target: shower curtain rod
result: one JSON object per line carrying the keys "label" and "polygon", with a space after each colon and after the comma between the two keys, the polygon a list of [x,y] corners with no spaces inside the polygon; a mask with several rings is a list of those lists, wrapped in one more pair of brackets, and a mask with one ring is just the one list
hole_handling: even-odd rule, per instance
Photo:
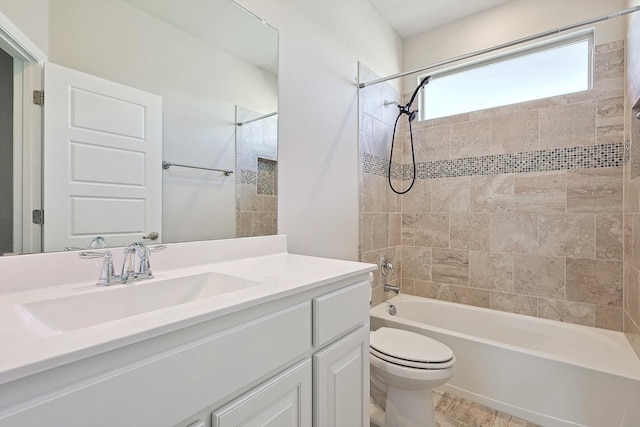
{"label": "shower curtain rod", "polygon": [[467,59],[509,47],[528,42],[588,25],[615,18],[632,13],[640,11],[640,5],[622,10],[608,15],[602,16],[566,26],[543,32],[537,34],[476,51],[471,53],[465,54],[449,59],[437,62],[430,65],[409,71],[399,73],[367,82],[363,82],[358,84],[359,89],[386,81],[425,71],[462,60]]}
{"label": "shower curtain rod", "polygon": [[237,122],[236,125],[238,126],[242,126],[250,123],[268,118],[278,114],[277,110],[276,112],[271,113],[260,116],[243,122]]}

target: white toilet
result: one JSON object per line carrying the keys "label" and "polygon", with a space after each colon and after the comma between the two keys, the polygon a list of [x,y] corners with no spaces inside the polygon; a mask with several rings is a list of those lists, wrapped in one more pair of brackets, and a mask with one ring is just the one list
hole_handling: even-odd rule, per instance
{"label": "white toilet", "polygon": [[370,333],[370,359],[371,379],[374,384],[386,392],[386,409],[383,413],[378,406],[372,403],[371,408],[371,423],[381,427],[434,427],[435,423],[432,399],[432,389],[447,382],[454,374],[455,356],[449,347],[433,339],[416,333],[398,329],[383,327]]}

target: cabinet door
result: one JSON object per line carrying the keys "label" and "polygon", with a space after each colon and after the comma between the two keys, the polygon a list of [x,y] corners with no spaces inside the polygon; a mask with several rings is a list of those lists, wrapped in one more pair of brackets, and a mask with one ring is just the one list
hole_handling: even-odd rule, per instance
{"label": "cabinet door", "polygon": [[314,367],[314,427],[369,427],[369,325],[367,324],[361,328],[323,350],[313,355]]}
{"label": "cabinet door", "polygon": [[284,372],[269,381],[219,409],[212,414],[212,427],[311,427],[311,361],[307,360]]}

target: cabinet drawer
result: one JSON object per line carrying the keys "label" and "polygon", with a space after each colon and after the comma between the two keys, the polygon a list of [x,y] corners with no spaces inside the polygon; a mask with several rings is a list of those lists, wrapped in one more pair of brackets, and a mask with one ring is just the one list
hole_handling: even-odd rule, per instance
{"label": "cabinet drawer", "polygon": [[313,346],[322,346],[350,330],[363,323],[368,323],[369,316],[370,284],[367,280],[356,284],[322,296],[313,299]]}
{"label": "cabinet drawer", "polygon": [[212,415],[212,427],[258,426],[265,427],[311,427],[312,407],[311,403],[312,395],[311,384],[312,380],[311,361],[308,360],[278,375],[264,384],[217,410]]}

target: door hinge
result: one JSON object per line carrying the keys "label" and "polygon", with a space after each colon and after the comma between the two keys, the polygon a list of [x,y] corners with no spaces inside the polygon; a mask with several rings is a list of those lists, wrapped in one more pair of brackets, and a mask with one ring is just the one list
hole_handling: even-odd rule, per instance
{"label": "door hinge", "polygon": [[34,209],[32,212],[32,220],[33,224],[37,224],[41,225],[44,224],[44,210],[42,209]]}
{"label": "door hinge", "polygon": [[34,90],[33,93],[33,103],[36,105],[43,106],[44,104],[44,91],[42,90]]}

